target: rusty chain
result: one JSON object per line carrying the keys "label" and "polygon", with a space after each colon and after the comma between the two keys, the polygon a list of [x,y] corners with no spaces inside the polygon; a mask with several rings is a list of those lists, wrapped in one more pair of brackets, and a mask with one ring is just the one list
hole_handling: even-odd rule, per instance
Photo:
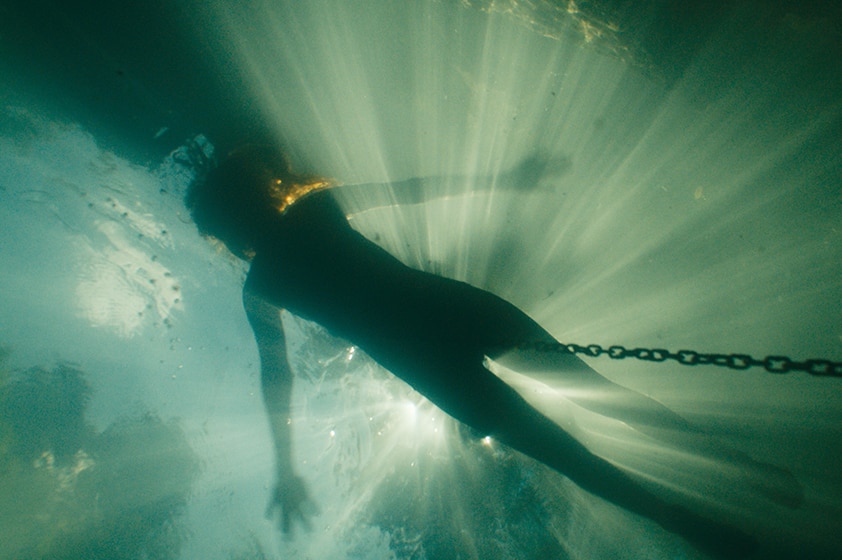
{"label": "rusty chain", "polygon": [[549,352],[561,352],[596,357],[606,355],[615,360],[633,358],[646,361],[661,362],[673,360],[681,364],[690,366],[703,365],[712,365],[737,370],[744,370],[754,367],[763,367],[768,373],[781,374],[801,371],[815,376],[842,377],[842,363],[821,359],[810,359],[800,362],[785,356],[768,356],[763,359],[758,359],[746,354],[729,354],[701,353],[690,350],[680,350],[674,353],[664,349],[654,349],[640,348],[628,349],[620,345],[613,345],[607,348],[594,344],[584,346],[571,343],[532,342],[518,345],[518,348]]}

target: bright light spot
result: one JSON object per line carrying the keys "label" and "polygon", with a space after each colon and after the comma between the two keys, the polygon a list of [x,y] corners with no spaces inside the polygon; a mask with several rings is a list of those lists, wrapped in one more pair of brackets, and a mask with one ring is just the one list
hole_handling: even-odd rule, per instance
{"label": "bright light spot", "polygon": [[489,436],[485,436],[482,440],[483,445],[490,447],[492,443],[492,438]]}
{"label": "bright light spot", "polygon": [[700,186],[695,189],[694,194],[694,200],[705,199],[704,188],[704,186]]}
{"label": "bright light spot", "polygon": [[330,430],[329,434],[331,438],[334,438],[336,434],[335,430]]}
{"label": "bright light spot", "polygon": [[414,426],[417,420],[417,405],[410,401],[404,401],[401,407],[404,412],[404,417],[408,423]]}
{"label": "bright light spot", "polygon": [[[149,317],[167,323],[174,309],[181,308],[180,283],[168,269],[135,240],[128,236],[124,227],[117,222],[102,222],[96,227],[106,240],[104,247],[86,238],[83,255],[84,264],[76,290],[76,301],[81,314],[95,327],[110,327],[120,336],[128,338],[138,333]],[[160,225],[142,222],[135,214],[134,230],[142,231],[161,229]]]}

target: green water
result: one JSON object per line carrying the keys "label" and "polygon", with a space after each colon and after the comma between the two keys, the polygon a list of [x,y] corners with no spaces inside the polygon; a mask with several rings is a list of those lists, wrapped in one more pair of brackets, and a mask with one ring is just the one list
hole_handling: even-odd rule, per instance
{"label": "green water", "polygon": [[[390,374],[314,325],[284,316],[298,380],[294,400],[295,454],[320,509],[311,531],[285,539],[263,515],[272,483],[272,451],[260,397],[258,357],[239,299],[245,267],[198,236],[181,199],[193,173],[182,146],[196,137],[221,153],[242,141],[269,136],[286,145],[294,166],[351,184],[425,176],[494,177],[536,152],[555,161],[554,173],[524,191],[471,192],[472,180],[450,179],[448,196],[423,205],[369,209],[375,201],[359,195],[341,199],[355,227],[411,266],[472,283],[506,297],[564,341],[842,360],[842,208],[840,12],[833,2],[680,3],[341,0],[189,3],[163,0],[149,3],[7,2],[0,9],[0,344],[6,349],[0,372],[0,558],[572,558],[707,558],[680,538],[590,495],[541,465],[466,432]],[[770,502],[722,475],[726,468],[594,418],[579,418],[581,433],[599,452],[689,506],[757,535],[763,558],[832,558],[840,556],[842,384],[838,379],[601,359],[588,362],[606,377],[657,399],[732,447],[790,470],[805,488],[805,503],[794,511]],[[560,411],[560,395],[539,398],[546,411]]]}

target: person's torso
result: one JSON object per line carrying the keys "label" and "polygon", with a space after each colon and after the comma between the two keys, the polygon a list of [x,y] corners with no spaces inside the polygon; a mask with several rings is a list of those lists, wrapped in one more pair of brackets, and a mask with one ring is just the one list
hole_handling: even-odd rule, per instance
{"label": "person's torso", "polygon": [[408,268],[386,251],[353,229],[329,192],[323,191],[304,198],[288,209],[278,221],[273,245],[260,251],[253,261],[249,275],[249,286],[274,304],[302,317],[319,323],[335,334],[355,341],[369,331],[402,322],[406,318],[397,316],[405,313],[404,305],[411,305],[417,291],[412,285],[423,281],[427,274]]}
{"label": "person's torso", "polygon": [[[248,279],[249,287],[273,304],[301,317],[319,323],[333,334],[359,346],[379,362],[396,373],[424,363],[430,365],[444,361],[481,356],[484,347],[501,343],[506,336],[518,336],[517,332],[499,333],[497,323],[512,324],[509,319],[523,315],[515,307],[494,295],[461,282],[412,269],[352,228],[329,192],[318,192],[291,206],[278,222],[275,245],[259,252],[252,264]],[[531,323],[523,328],[532,329]]]}

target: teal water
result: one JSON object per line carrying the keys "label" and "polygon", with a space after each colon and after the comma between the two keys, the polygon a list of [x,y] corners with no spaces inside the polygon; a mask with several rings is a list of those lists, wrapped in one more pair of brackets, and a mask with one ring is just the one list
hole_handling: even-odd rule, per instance
{"label": "teal water", "polygon": [[[495,291],[528,312],[563,341],[842,360],[840,144],[840,13],[833,3],[748,2],[691,9],[681,3],[376,1],[313,0],[305,2],[159,2],[123,6],[86,2],[6,3],[0,10],[0,255],[0,344],[6,349],[0,372],[0,558],[707,558],[680,538],[586,493],[545,467],[467,432],[348,344],[293,316],[284,316],[298,379],[295,396],[296,455],[320,510],[311,531],[285,539],[263,515],[272,483],[272,455],[260,395],[257,353],[239,301],[245,266],[199,236],[181,200],[193,173],[183,146],[197,137],[209,152],[269,133],[288,146],[294,166],[352,184],[428,176],[495,176],[536,152],[555,161],[554,173],[529,190],[470,193],[472,180],[451,179],[449,196],[423,205],[377,208],[365,196],[342,199],[355,227],[410,265]],[[756,534],[764,558],[835,558],[840,552],[842,385],[835,379],[600,359],[588,362],[605,376],[663,402],[730,446],[790,470],[805,488],[805,503],[795,510],[776,505],[725,473],[728,468],[597,418],[576,418],[585,442],[683,503]],[[563,415],[563,394],[534,396],[542,409]]]}

